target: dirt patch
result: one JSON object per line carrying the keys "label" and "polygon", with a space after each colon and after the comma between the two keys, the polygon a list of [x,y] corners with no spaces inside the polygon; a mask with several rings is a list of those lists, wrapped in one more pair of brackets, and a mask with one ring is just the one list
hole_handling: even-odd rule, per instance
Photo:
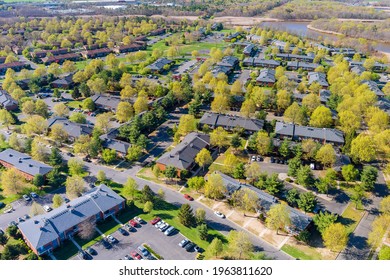
{"label": "dirt patch", "polygon": [[312,257],[313,259],[334,260],[336,259],[338,253],[332,252],[324,247],[312,247],[306,244],[299,242],[294,238],[290,238],[286,244],[294,247],[301,251],[307,255]]}
{"label": "dirt patch", "polygon": [[248,225],[247,223],[246,229],[251,232],[257,236],[259,236],[259,235],[262,231],[266,229],[265,225],[263,225],[260,221],[256,219],[256,220],[253,219]]}
{"label": "dirt patch", "polygon": [[287,236],[287,235],[276,234],[276,231],[271,230],[266,228],[262,233],[261,236],[261,238],[270,243],[276,247],[279,247],[280,245]]}

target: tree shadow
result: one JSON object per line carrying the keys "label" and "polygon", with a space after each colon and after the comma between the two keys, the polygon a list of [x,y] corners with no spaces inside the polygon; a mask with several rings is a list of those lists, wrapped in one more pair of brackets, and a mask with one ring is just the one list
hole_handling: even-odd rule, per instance
{"label": "tree shadow", "polygon": [[339,190],[336,191],[338,192],[335,192],[334,198],[337,203],[346,203],[350,200],[347,194]]}
{"label": "tree shadow", "polygon": [[[177,210],[179,207],[177,205],[169,203],[163,200],[159,199],[156,199],[154,203],[154,210],[164,210],[168,211]],[[181,206],[181,205],[182,204],[178,205]]]}
{"label": "tree shadow", "polygon": [[352,219],[340,216],[339,215],[337,221],[341,223],[343,225],[347,227],[355,223],[355,222],[357,222]]}

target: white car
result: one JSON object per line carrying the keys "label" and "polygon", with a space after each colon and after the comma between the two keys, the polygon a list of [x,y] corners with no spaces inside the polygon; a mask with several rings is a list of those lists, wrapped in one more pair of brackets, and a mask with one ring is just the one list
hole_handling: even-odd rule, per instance
{"label": "white car", "polygon": [[114,237],[110,235],[107,235],[107,238],[110,243],[116,243],[117,241],[118,240]]}
{"label": "white car", "polygon": [[43,208],[46,212],[48,212],[52,211],[52,208],[50,206],[46,205],[44,205]]}
{"label": "white car", "polygon": [[225,215],[222,213],[218,211],[215,211],[214,214],[219,217],[221,218],[225,218]]}

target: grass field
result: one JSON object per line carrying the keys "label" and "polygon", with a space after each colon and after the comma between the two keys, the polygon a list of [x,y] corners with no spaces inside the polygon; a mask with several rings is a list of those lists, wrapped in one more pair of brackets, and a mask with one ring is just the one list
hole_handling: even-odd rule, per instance
{"label": "grass field", "polygon": [[341,222],[347,228],[348,234],[352,233],[354,231],[358,224],[364,214],[364,211],[355,209],[353,203],[350,203],[339,218],[339,222]]}
{"label": "grass field", "polygon": [[318,252],[311,248],[307,247],[304,251],[290,245],[284,245],[281,250],[292,256],[298,259],[303,260],[320,260],[323,258],[322,257]]}

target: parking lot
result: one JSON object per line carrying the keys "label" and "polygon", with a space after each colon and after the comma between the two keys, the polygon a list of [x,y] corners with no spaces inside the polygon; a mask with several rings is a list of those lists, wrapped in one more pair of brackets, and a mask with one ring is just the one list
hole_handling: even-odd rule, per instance
{"label": "parking lot", "polygon": [[[136,251],[139,245],[146,244],[166,260],[191,260],[195,259],[197,252],[194,251],[188,252],[183,248],[178,245],[185,237],[177,231],[170,236],[167,236],[152,225],[147,223],[141,225],[126,236],[122,235],[118,230],[111,235],[120,241],[113,245],[113,247],[109,249],[105,249],[102,243],[98,242],[91,247],[97,251],[97,255],[93,256],[93,259],[100,260],[116,260],[123,259],[127,255],[131,256],[131,252]],[[72,258],[78,260],[82,258],[77,255]]]}

